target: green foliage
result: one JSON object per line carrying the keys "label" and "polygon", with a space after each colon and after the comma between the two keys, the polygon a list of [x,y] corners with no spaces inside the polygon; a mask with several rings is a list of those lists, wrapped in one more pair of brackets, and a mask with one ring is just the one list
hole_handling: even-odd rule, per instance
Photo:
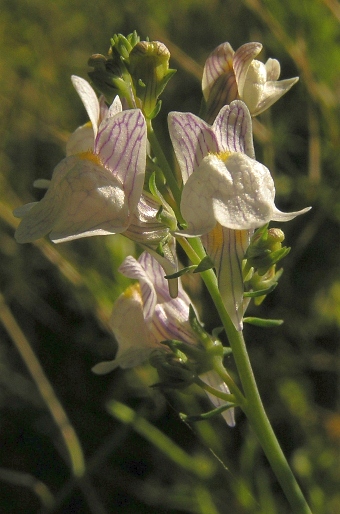
{"label": "green foliage", "polygon": [[[287,321],[281,326],[265,330],[249,324],[246,328],[249,350],[266,409],[285,452],[311,502],[314,514],[336,514],[340,511],[339,482],[340,419],[336,411],[339,406],[340,264],[340,115],[339,96],[340,30],[337,3],[315,0],[272,0],[214,1],[192,0],[165,2],[153,0],[127,0],[84,2],[77,0],[2,0],[0,21],[1,119],[0,283],[3,299],[0,303],[0,427],[2,442],[0,453],[0,503],[3,514],[49,512],[113,513],[122,508],[125,513],[248,513],[285,514],[289,510],[277,491],[276,483],[256,442],[239,416],[235,429],[226,429],[220,416],[188,427],[175,412],[185,412],[189,417],[208,410],[206,402],[180,392],[164,395],[150,386],[157,381],[154,369],[150,367],[98,377],[90,372],[94,363],[115,357],[116,345],[107,323],[112,303],[128,282],[116,270],[126,254],[135,251],[132,243],[120,236],[97,237],[54,246],[46,241],[21,247],[12,239],[16,222],[11,210],[42,195],[31,187],[37,178],[50,178],[54,167],[62,159],[68,134],[88,118],[71,84],[71,73],[87,78],[89,57],[96,52],[106,55],[113,33],[130,34],[135,28],[142,38],[164,41],[171,53],[170,66],[178,69],[162,96],[162,109],[155,120],[167,156],[171,157],[169,139],[164,128],[169,109],[198,112],[201,99],[199,78],[205,58],[216,45],[227,40],[235,47],[255,39],[265,46],[260,58],[277,57],[282,65],[282,78],[300,75],[300,82],[268,112],[254,121],[257,157],[274,171],[279,208],[293,211],[312,204],[312,211],[285,226],[286,243],[293,249],[284,260],[285,272],[274,292],[258,307],[251,308],[248,316]],[[81,480],[70,478],[71,465],[61,438],[60,428],[37,388],[39,375],[27,371],[21,345],[24,334],[54,389],[84,450],[86,474]],[[210,304],[200,306],[208,330],[219,324]],[[185,282],[194,297],[200,275],[187,274]],[[182,447],[190,456],[183,461]]]}

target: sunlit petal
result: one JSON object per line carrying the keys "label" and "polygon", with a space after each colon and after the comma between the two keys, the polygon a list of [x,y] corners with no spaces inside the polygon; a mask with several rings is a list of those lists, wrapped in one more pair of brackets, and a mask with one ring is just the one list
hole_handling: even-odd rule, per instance
{"label": "sunlit petal", "polygon": [[274,207],[271,220],[282,222],[289,221],[302,214],[306,213],[311,210],[311,207],[309,207],[302,209],[303,210],[287,213],[285,213],[280,211],[275,207]]}
{"label": "sunlit petal", "polygon": [[279,61],[275,59],[270,58],[266,61],[265,66],[267,74],[267,80],[270,81],[277,81],[280,75],[281,71],[281,67]]}
{"label": "sunlit petal", "polygon": [[72,156],[63,160],[54,171],[50,186],[42,200],[29,210],[23,218],[16,232],[16,239],[21,243],[33,241],[50,233],[50,238],[56,242],[102,234],[118,233],[123,231],[127,225],[129,212],[126,197],[121,185],[111,173],[100,165],[88,160]]}
{"label": "sunlit petal", "polygon": [[233,66],[240,99],[243,97],[243,90],[245,82],[249,67],[254,58],[259,54],[262,48],[262,44],[257,42],[251,42],[243,45],[235,52],[233,60]]}
{"label": "sunlit petal", "polygon": [[72,75],[71,79],[73,84],[83,103],[92,124],[94,136],[95,137],[97,133],[100,113],[100,108],[97,96],[93,89],[87,81],[78,76]]}
{"label": "sunlit petal", "polygon": [[84,152],[92,151],[94,146],[94,134],[92,124],[89,122],[77,128],[69,137],[66,144],[66,155],[68,156],[73,155]]}
{"label": "sunlit petal", "polygon": [[118,344],[118,351],[114,360],[100,363],[93,367],[93,371],[98,374],[104,374],[109,372],[119,366],[122,368],[128,368],[140,365],[148,358],[150,354],[155,348],[160,347],[165,350],[165,347],[158,343],[151,337],[144,320],[142,299],[138,283],[134,284],[125,291],[115,302],[110,320],[110,324]]}
{"label": "sunlit petal", "polygon": [[[246,153],[250,158],[255,158],[252,133],[252,122],[249,111],[244,102],[238,100],[233,102],[228,106],[223,107],[216,118],[212,128],[218,142],[219,150],[221,152],[228,151]],[[213,148],[210,152],[214,152]]]}
{"label": "sunlit petal", "polygon": [[215,152],[219,151],[218,143],[215,135],[211,127],[205,122],[198,117],[190,113],[171,112],[168,117],[169,129],[172,142],[181,171],[183,182],[185,184],[189,177],[198,166],[202,159],[210,152]]}
{"label": "sunlit petal", "polygon": [[214,84],[218,79],[222,75],[226,75],[232,71],[233,71],[233,59],[234,51],[231,46],[228,42],[227,42],[220,45],[210,54],[205,63],[202,80],[202,89],[205,100],[207,101],[209,97],[212,88]]}
{"label": "sunlit petal", "polygon": [[254,116],[259,114],[267,109],[283,96],[299,79],[296,76],[295,78],[278,81],[267,81],[263,89],[262,95],[256,108],[252,113]]}
{"label": "sunlit petal", "polygon": [[134,211],[141,196],[143,187],[145,171],[146,157],[146,122],[140,110],[131,110],[120,112],[113,117],[108,118],[101,123],[95,143],[95,153],[98,154],[102,163],[122,185],[126,195],[130,211]]}

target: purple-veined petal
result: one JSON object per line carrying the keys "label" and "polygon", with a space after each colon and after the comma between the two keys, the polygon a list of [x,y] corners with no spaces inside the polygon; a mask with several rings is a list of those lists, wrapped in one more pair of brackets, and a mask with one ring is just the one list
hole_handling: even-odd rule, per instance
{"label": "purple-veined petal", "polygon": [[208,100],[213,85],[218,79],[221,75],[226,74],[233,70],[233,59],[234,51],[231,46],[228,42],[219,45],[208,57],[205,63],[202,80],[202,87],[203,95],[206,101]]}
{"label": "purple-veined petal", "polygon": [[[140,284],[143,303],[143,310],[144,318],[147,322],[151,319],[154,313],[157,302],[157,294],[153,283],[160,283],[162,277],[158,276],[160,272],[158,264],[157,262],[153,269],[153,265],[152,258],[145,251],[137,261],[134,257],[128,256],[118,270],[127,277],[138,280]],[[152,271],[154,268],[154,275]],[[164,274],[163,270],[161,273]]]}
{"label": "purple-veined petal", "polygon": [[220,152],[227,151],[244,153],[250,157],[255,159],[255,154],[253,145],[252,128],[252,120],[248,109],[244,102],[238,100],[234,101],[228,106],[223,107],[219,113],[212,127],[217,139]]}
{"label": "purple-veined petal", "polygon": [[121,185],[111,173],[102,166],[92,153],[93,160],[72,156],[65,158],[54,170],[50,186],[45,195],[23,218],[16,232],[16,237],[19,242],[31,242],[49,233],[53,242],[58,242],[96,235],[103,235],[123,232],[128,224],[128,217],[129,211],[125,194]]}
{"label": "purple-veined petal", "polygon": [[101,123],[95,143],[95,153],[99,155],[100,159],[103,164],[122,185],[127,198],[130,214],[135,210],[142,193],[145,172],[146,158],[146,123],[143,115],[140,110],[133,109],[117,113],[114,117],[108,118]]}
{"label": "purple-veined petal", "polygon": [[170,136],[181,171],[183,182],[185,184],[192,173],[199,165],[202,159],[210,152],[219,152],[217,140],[211,127],[205,122],[198,117],[190,113],[170,112],[168,118]]}
{"label": "purple-veined petal", "polygon": [[143,193],[131,218],[131,222],[124,235],[132,240],[142,244],[158,246],[169,234],[169,229],[156,218],[160,205],[152,196],[146,193]]}
{"label": "purple-veined petal", "polygon": [[[141,243],[145,250],[152,255],[161,266],[165,275],[172,275],[178,271],[178,263],[176,249],[176,239],[171,235],[167,235],[167,241],[162,244],[162,249],[163,253],[161,256],[158,251],[158,245],[152,245],[148,243]],[[167,281],[169,292],[171,298],[176,298],[178,295],[178,277],[173,279],[168,279]]]}
{"label": "purple-veined petal", "polygon": [[259,54],[262,48],[262,44],[257,42],[250,42],[252,43],[247,43],[238,48],[235,53],[233,59],[233,66],[237,83],[239,96],[241,99],[243,95],[243,89],[249,67],[254,58]]}
{"label": "purple-veined petal", "polygon": [[216,48],[208,58],[205,64],[202,81],[202,86],[203,94],[206,104],[205,120],[209,123],[213,122],[222,106],[230,104],[234,100],[238,98],[238,91],[233,66],[233,56],[234,52],[229,43],[223,43]]}
{"label": "purple-veined petal", "polygon": [[296,76],[295,78],[278,81],[268,81],[264,86],[261,97],[257,106],[252,113],[253,116],[260,114],[267,109],[283,96],[287,92],[291,89],[291,87],[300,79]]}
{"label": "purple-veined petal", "polygon": [[98,99],[93,89],[87,81],[78,76],[72,75],[71,78],[73,84],[83,103],[92,124],[94,136],[95,139],[97,133],[100,114],[100,108],[99,104]]}
{"label": "purple-veined petal", "polygon": [[203,240],[207,253],[215,264],[218,283],[223,302],[229,315],[237,330],[242,330],[243,308],[243,295],[244,289],[242,271],[242,262],[246,250],[249,245],[250,239],[250,231],[246,230],[231,230],[223,227],[217,224],[213,231],[204,236]]}
{"label": "purple-veined petal", "polygon": [[197,344],[196,338],[188,320],[189,316],[189,305],[179,297],[178,297],[167,302],[157,304],[150,328],[155,337],[160,341],[167,339],[173,339],[183,341],[190,344]]}
{"label": "purple-veined petal", "polygon": [[[208,385],[224,393],[229,394],[231,393],[226,385],[215,371],[211,370],[203,374],[201,374],[199,378]],[[222,413],[223,417],[229,426],[235,427],[234,408],[230,408]],[[226,402],[223,400],[206,391],[205,391],[212,404],[217,408],[223,406]]]}

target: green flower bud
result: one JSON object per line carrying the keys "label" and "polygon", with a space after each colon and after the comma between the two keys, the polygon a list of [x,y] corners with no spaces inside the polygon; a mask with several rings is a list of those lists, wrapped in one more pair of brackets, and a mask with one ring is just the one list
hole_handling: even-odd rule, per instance
{"label": "green flower bud", "polygon": [[112,39],[108,57],[99,54],[95,54],[90,57],[88,64],[95,69],[88,74],[96,88],[104,95],[108,103],[111,104],[116,95],[126,99],[130,107],[135,107],[135,97],[133,85],[131,77],[127,68],[130,53],[139,41],[139,37],[135,31],[126,37],[120,34],[114,35]]}
{"label": "green flower bud", "polygon": [[170,52],[164,44],[157,41],[151,42],[143,41],[136,44],[130,54],[129,59],[129,71],[132,77],[137,97],[141,100],[143,112],[147,118],[152,119],[159,113],[160,105],[158,98],[164,89],[170,79],[176,71],[169,68]]}
{"label": "green flower bud", "polygon": [[161,382],[155,385],[166,387],[183,389],[194,383],[197,376],[194,370],[192,370],[185,360],[173,354],[168,353],[161,350],[156,350],[150,355],[149,360],[150,364],[157,369],[158,374],[161,380]]}
{"label": "green flower bud", "polygon": [[275,264],[289,253],[290,248],[282,247],[282,243],[285,237],[283,232],[281,229],[275,228],[268,229],[267,225],[256,231],[251,240],[245,255],[246,263],[244,273],[248,273],[251,267],[252,268],[257,271],[259,275],[263,275]]}

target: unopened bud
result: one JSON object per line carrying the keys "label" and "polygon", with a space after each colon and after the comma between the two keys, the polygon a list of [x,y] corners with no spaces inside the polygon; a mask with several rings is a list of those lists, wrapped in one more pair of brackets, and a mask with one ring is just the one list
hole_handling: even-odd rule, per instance
{"label": "unopened bud", "polygon": [[132,77],[137,97],[142,101],[142,109],[146,117],[151,119],[157,115],[160,107],[158,100],[159,95],[161,94],[169,80],[172,77],[176,70],[169,69],[170,52],[164,44],[157,41],[150,42],[143,41],[136,44],[130,54],[129,59],[129,71]]}

